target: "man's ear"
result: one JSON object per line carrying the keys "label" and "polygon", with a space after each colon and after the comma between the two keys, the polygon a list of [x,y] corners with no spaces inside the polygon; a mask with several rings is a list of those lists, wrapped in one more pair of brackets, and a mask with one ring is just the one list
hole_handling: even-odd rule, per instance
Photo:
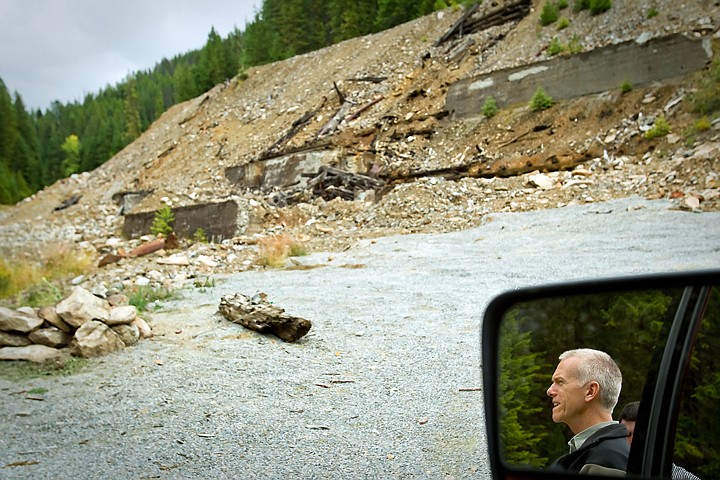
{"label": "man's ear", "polygon": [[599,396],[600,391],[600,387],[598,381],[591,381],[586,385],[585,398],[585,402],[592,402],[595,398]]}

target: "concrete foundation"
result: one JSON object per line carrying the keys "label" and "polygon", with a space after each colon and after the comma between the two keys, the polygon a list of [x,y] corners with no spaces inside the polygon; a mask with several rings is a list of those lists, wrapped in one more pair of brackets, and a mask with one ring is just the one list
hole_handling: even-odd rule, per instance
{"label": "concrete foundation", "polygon": [[689,39],[681,35],[674,35],[642,43],[631,41],[569,56],[555,57],[549,60],[511,69],[502,70],[462,80],[450,86],[446,100],[446,106],[451,118],[461,119],[481,116],[484,103],[488,97],[493,97],[499,107],[529,102],[538,87],[542,87],[549,96],[556,100],[571,98],[620,88],[623,83],[627,82],[634,87],[683,76],[706,67],[712,56],[710,39]]}

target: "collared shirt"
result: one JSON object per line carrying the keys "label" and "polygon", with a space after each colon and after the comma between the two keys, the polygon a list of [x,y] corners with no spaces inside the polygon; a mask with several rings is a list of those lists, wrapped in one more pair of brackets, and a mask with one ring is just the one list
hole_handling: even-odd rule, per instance
{"label": "collared shirt", "polygon": [[588,428],[572,437],[568,443],[571,453],[581,448],[585,441],[592,435],[599,430],[607,426],[618,423],[617,421],[609,421],[596,424]]}

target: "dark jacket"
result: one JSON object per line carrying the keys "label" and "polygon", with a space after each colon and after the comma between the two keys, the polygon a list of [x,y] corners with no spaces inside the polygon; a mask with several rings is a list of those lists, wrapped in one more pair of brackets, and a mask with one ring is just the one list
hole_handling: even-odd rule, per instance
{"label": "dark jacket", "polygon": [[579,449],[559,458],[551,465],[550,469],[587,474],[597,474],[617,476],[624,476],[627,468],[630,446],[627,441],[628,431],[623,424],[613,424],[605,427],[596,432],[587,439]]}

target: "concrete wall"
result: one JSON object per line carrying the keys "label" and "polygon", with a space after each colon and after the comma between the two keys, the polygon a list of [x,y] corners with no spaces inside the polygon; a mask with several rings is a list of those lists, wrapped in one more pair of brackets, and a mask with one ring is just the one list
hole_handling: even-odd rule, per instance
{"label": "concrete wall", "polygon": [[711,48],[710,39],[692,40],[680,35],[673,35],[641,44],[635,41],[627,42],[569,56],[555,57],[549,60],[511,69],[502,70],[462,80],[450,86],[446,100],[446,108],[450,113],[450,119],[472,118],[482,115],[482,108],[488,96],[492,96],[499,107],[529,102],[538,87],[542,87],[554,100],[566,99],[620,88],[624,82],[629,82],[633,87],[682,76],[705,67],[711,59]]}
{"label": "concrete wall", "polygon": [[[248,210],[240,205],[239,199],[231,199],[225,201],[201,204],[175,208],[172,209],[175,218],[174,229],[177,236],[183,238],[190,238],[201,227],[209,241],[218,242],[242,234],[247,226],[248,222]],[[150,212],[143,212],[126,215],[123,227],[123,235],[127,238],[135,238],[149,233],[155,215],[155,211]]]}

